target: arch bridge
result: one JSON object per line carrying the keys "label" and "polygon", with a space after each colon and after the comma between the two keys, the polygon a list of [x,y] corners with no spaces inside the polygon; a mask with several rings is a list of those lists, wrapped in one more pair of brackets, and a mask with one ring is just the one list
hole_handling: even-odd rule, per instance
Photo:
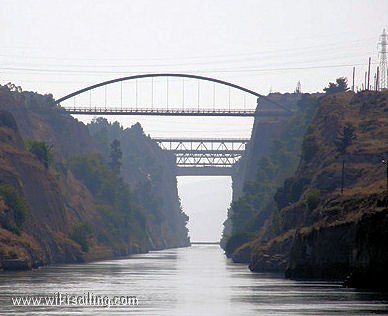
{"label": "arch bridge", "polygon": [[[281,117],[288,116],[293,112],[286,107],[254,91],[232,83],[214,78],[188,74],[172,73],[156,73],[154,74],[143,74],[124,77],[106,81],[86,87],[71,93],[56,100],[56,104],[69,114],[80,115],[147,115],[170,116],[192,116],[255,117]],[[243,153],[249,139],[222,139],[208,138],[198,139],[176,138],[154,138],[162,148],[175,154],[177,158],[177,175],[231,175],[232,166],[236,163]],[[170,77],[182,79],[181,91],[182,99],[180,106],[174,107],[169,106],[169,81]],[[197,107],[185,107],[185,79],[195,80],[197,84]],[[163,78],[167,81],[165,87],[166,102],[165,106],[154,106],[154,78]],[[151,79],[148,93],[151,97],[148,106],[139,106],[138,97],[138,79]],[[213,90],[212,105],[200,106],[201,91],[199,83],[204,81],[213,83]],[[123,104],[123,82],[135,82],[135,101],[130,104]],[[227,87],[229,96],[226,106],[216,106],[216,84]],[[244,106],[238,108],[231,103],[231,89],[244,93]],[[120,93],[114,102],[108,101],[107,92],[107,86],[120,83]],[[104,94],[96,103],[92,101],[92,91],[102,87],[105,87]],[[254,97],[255,103],[247,108],[245,103],[245,94]],[[89,92],[89,102],[81,102],[76,98]],[[274,107],[263,109],[260,105],[260,100],[265,100]],[[74,101],[72,105],[61,105],[70,100]],[[102,105],[101,99],[104,101]]]}

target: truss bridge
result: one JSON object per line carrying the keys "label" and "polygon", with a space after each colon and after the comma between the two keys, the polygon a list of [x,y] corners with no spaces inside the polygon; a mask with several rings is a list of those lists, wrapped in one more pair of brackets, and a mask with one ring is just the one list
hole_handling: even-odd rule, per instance
{"label": "truss bridge", "polygon": [[249,141],[247,138],[200,138],[196,139],[190,138],[154,138],[161,148],[170,152],[176,155],[177,171],[177,176],[199,175],[230,176],[232,172],[232,167],[241,157],[244,152]]}

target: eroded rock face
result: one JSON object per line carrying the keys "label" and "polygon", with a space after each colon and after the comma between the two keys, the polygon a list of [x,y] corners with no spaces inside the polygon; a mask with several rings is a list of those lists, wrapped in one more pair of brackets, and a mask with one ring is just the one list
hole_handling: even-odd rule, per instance
{"label": "eroded rock face", "polygon": [[388,233],[386,229],[388,218],[388,208],[378,210],[374,213],[363,215],[358,221],[345,223],[318,229],[314,229],[309,232],[297,234],[291,248],[289,262],[286,272],[286,276],[292,278],[308,278],[331,279],[343,280],[348,276],[347,285],[358,287],[388,287],[382,280],[387,277],[388,251],[386,242],[388,239]]}
{"label": "eroded rock face", "polygon": [[343,280],[350,272],[350,262],[352,255],[352,244],[355,237],[355,225],[352,223],[344,223],[346,224],[329,227],[325,227],[318,229],[314,229],[309,232],[301,233],[296,234],[291,247],[289,261],[286,271],[286,277],[293,278],[303,278],[332,279]]}
{"label": "eroded rock face", "polygon": [[[233,167],[232,181],[233,195],[232,200],[237,201],[245,195],[244,188],[247,183],[257,181],[258,162],[270,156],[274,140],[279,138],[284,131],[284,127],[287,121],[289,121],[293,114],[292,112],[285,112],[267,100],[260,99],[257,109],[265,115],[255,117],[250,140],[242,157]],[[237,233],[234,228],[232,219],[233,215],[233,206],[228,211],[228,217],[224,224],[223,237],[221,241],[221,246],[225,251],[226,255],[233,258],[239,262],[248,260],[248,248],[241,249],[244,252],[240,254],[240,249],[230,249],[227,246],[227,240]],[[278,103],[293,111],[297,110],[297,104],[303,94],[295,93],[270,93],[267,98]],[[257,226],[260,226],[270,215],[268,210],[264,210],[255,221]],[[270,117],[265,116],[266,111],[274,114],[278,111],[278,115],[274,115]],[[241,238],[237,244],[241,245],[246,242],[246,238]]]}
{"label": "eroded rock face", "polygon": [[[279,232],[273,236],[269,233],[271,221],[265,222],[261,229],[262,233],[258,239],[250,244],[252,249],[250,267],[252,271],[284,271],[289,278],[309,278],[346,280],[347,285],[361,287],[388,288],[386,282],[381,280],[387,280],[388,241],[387,228],[388,205],[385,190],[384,166],[381,162],[381,154],[386,152],[388,135],[388,92],[366,92],[355,94],[350,91],[322,98],[308,133],[315,143],[314,159],[306,160],[304,153],[294,177],[283,186],[280,197],[283,204],[280,211],[281,217],[281,226]],[[348,148],[345,157],[338,157],[335,144],[344,126],[349,123],[355,128],[355,139]],[[316,189],[319,193],[317,203],[313,208],[308,206],[308,193]],[[340,193],[341,181],[341,161],[345,159],[344,194]],[[292,187],[303,183],[297,195]]]}
{"label": "eroded rock face", "polygon": [[383,211],[373,214],[369,214],[363,217],[362,221],[358,223],[356,230],[356,242],[352,250],[351,271],[346,280],[345,285],[351,287],[388,289],[388,272],[387,268],[388,264],[388,249],[387,245],[388,237],[388,232],[387,228],[388,222],[388,197],[386,196],[383,203],[387,206]]}
{"label": "eroded rock face", "polygon": [[[189,246],[189,241],[185,225],[187,218],[181,210],[177,190],[173,157],[165,157],[160,148],[140,131],[137,125],[130,131],[133,141],[124,149],[133,154],[137,146],[142,149],[141,157],[146,165],[151,159],[158,165],[146,170],[140,165],[138,157],[125,166],[125,171],[129,176],[122,177],[129,182],[131,200],[136,206],[137,211],[144,213],[145,222],[127,233],[123,232],[116,234],[117,238],[113,240],[110,234],[112,228],[98,208],[98,200],[80,180],[76,178],[66,164],[68,158],[78,154],[95,154],[109,157],[100,144],[91,136],[87,127],[53,105],[51,97],[28,92],[17,93],[0,86],[0,183],[9,186],[28,206],[28,213],[21,227],[17,227],[15,220],[18,212],[4,196],[0,197],[0,269],[26,269],[52,263],[69,263],[128,255],[128,254],[167,248]],[[26,148],[25,140],[42,141],[54,148],[54,162],[48,167]],[[82,224],[87,229],[83,241],[87,240],[87,248],[79,236],[73,237],[74,229]],[[147,204],[155,194],[161,208],[152,208]],[[159,199],[162,195],[166,200]],[[143,194],[142,198],[136,194]]]}
{"label": "eroded rock face", "polygon": [[[29,152],[25,148],[15,124],[3,124],[0,128],[0,153],[0,185],[7,186],[10,190],[14,190],[19,198],[24,200],[28,206],[28,213],[21,227],[17,227],[17,205],[8,205],[7,196],[3,193],[1,197],[0,210],[1,225],[0,232],[0,266],[4,269],[26,269],[53,262],[77,262],[82,261],[83,257],[79,247],[68,238],[69,225],[62,195],[57,181],[51,171],[49,170]],[[1,111],[0,116],[0,122],[15,120],[9,112]]]}

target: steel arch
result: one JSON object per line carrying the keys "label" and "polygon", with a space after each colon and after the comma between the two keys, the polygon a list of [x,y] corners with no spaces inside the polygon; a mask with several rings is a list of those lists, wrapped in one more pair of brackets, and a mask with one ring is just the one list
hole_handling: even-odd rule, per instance
{"label": "steel arch", "polygon": [[207,81],[214,82],[219,84],[224,85],[240,90],[257,97],[262,98],[275,105],[285,110],[290,112],[291,110],[284,106],[254,91],[232,83],[214,78],[196,75],[175,73],[154,73],[152,74],[143,74],[118,78],[106,81],[93,85],[84,88],[71,93],[63,97],[56,100],[56,104],[71,98],[75,96],[96,88],[115,83],[119,82],[132,80],[144,78],[167,77],[171,77],[188,78]]}

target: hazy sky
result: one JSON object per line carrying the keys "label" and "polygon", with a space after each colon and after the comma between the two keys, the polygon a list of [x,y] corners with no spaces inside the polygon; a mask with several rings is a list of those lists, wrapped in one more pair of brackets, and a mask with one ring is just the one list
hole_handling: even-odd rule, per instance
{"label": "hazy sky", "polygon": [[[368,55],[375,55],[378,37],[387,23],[388,0],[326,0],[322,1],[306,0],[289,1],[233,0],[208,1],[192,0],[175,0],[151,1],[121,0],[109,1],[1,0],[2,9],[0,13],[1,33],[1,82],[11,80],[27,89],[53,93],[58,96],[89,83],[130,73],[169,71],[201,73],[226,79],[245,85],[262,93],[268,92],[271,87],[275,91],[292,91],[300,79],[305,92],[319,90],[338,75],[349,75],[352,67],[325,68],[328,66],[366,64]],[[317,69],[304,69],[318,66],[324,67]]]}
{"label": "hazy sky", "polygon": [[226,211],[229,206],[232,195],[231,182],[231,177],[178,177],[178,182],[179,194],[186,213],[190,215],[188,226],[190,233],[191,241],[219,241],[222,234],[223,224],[226,218]]}
{"label": "hazy sky", "polygon": [[[118,77],[147,72],[180,72],[204,75],[231,81],[266,95],[269,91],[292,92],[299,79],[305,92],[322,91],[323,87],[340,76],[350,76],[354,64],[357,68],[356,84],[360,84],[370,55],[373,62],[377,63],[377,43],[383,28],[388,26],[388,0],[298,0],[294,1],[228,0],[162,0],[66,1],[44,0],[0,0],[1,7],[0,16],[0,85],[11,81],[24,89],[53,94],[57,98],[87,85]],[[252,123],[251,119],[144,118],[116,118],[126,127],[139,120],[147,132],[154,136],[249,136]],[[170,81],[170,100],[178,105],[180,98],[179,82]],[[216,101],[225,107],[227,91],[220,89]],[[133,88],[127,86],[125,103],[133,104]],[[117,103],[118,86],[109,88],[109,98]],[[241,95],[232,95],[232,103],[241,108],[243,100]],[[156,91],[155,103],[164,105],[165,95]],[[188,93],[188,103],[193,105],[197,102],[193,91]],[[202,102],[209,103],[205,95],[213,88],[204,86]],[[143,87],[144,95],[138,103],[143,104],[150,91]],[[101,102],[102,95],[95,93],[92,102]],[[230,197],[227,191],[222,198],[227,202]],[[215,234],[210,231],[208,239],[214,239]],[[198,210],[198,219],[205,219]],[[247,106],[252,106],[252,100],[248,100]],[[193,209],[199,209],[201,205],[195,205]],[[196,233],[192,232],[193,240]]]}
{"label": "hazy sky", "polygon": [[[351,76],[352,66],[357,66],[356,84],[360,86],[369,56],[377,63],[377,43],[382,30],[388,23],[388,0],[299,0],[295,1],[227,0],[162,0],[123,0],[105,1],[79,0],[75,1],[35,0],[0,0],[1,5],[0,18],[0,84],[11,81],[24,89],[53,94],[57,98],[85,86],[106,80],[129,75],[147,72],[183,72],[203,75],[231,81],[264,94],[270,91],[293,92],[299,79],[305,92],[322,91],[323,87],[340,76]],[[121,120],[125,126],[140,120],[146,131],[153,136],[170,136],[172,131],[191,136],[189,132],[207,136],[249,136],[252,119],[213,119],[200,121],[182,118],[143,118],[134,117]],[[180,105],[181,83],[170,80],[170,103]],[[148,83],[139,82],[139,105],[149,106],[150,89],[142,86]],[[119,85],[108,87],[108,102],[118,105]],[[165,106],[164,83],[156,83],[164,92],[155,91],[155,106]],[[134,104],[133,85],[124,89],[124,105]],[[217,104],[226,108],[227,91],[217,87]],[[93,103],[103,104],[103,89],[93,92]],[[243,98],[232,90],[232,104],[242,108]],[[196,106],[197,97],[192,86],[188,105]],[[210,105],[213,101],[201,95],[201,104]],[[85,94],[78,102],[89,104],[89,95]],[[247,107],[255,106],[255,100],[247,98]],[[203,84],[204,94],[213,88]],[[190,87],[186,87],[186,95],[190,95]]]}

